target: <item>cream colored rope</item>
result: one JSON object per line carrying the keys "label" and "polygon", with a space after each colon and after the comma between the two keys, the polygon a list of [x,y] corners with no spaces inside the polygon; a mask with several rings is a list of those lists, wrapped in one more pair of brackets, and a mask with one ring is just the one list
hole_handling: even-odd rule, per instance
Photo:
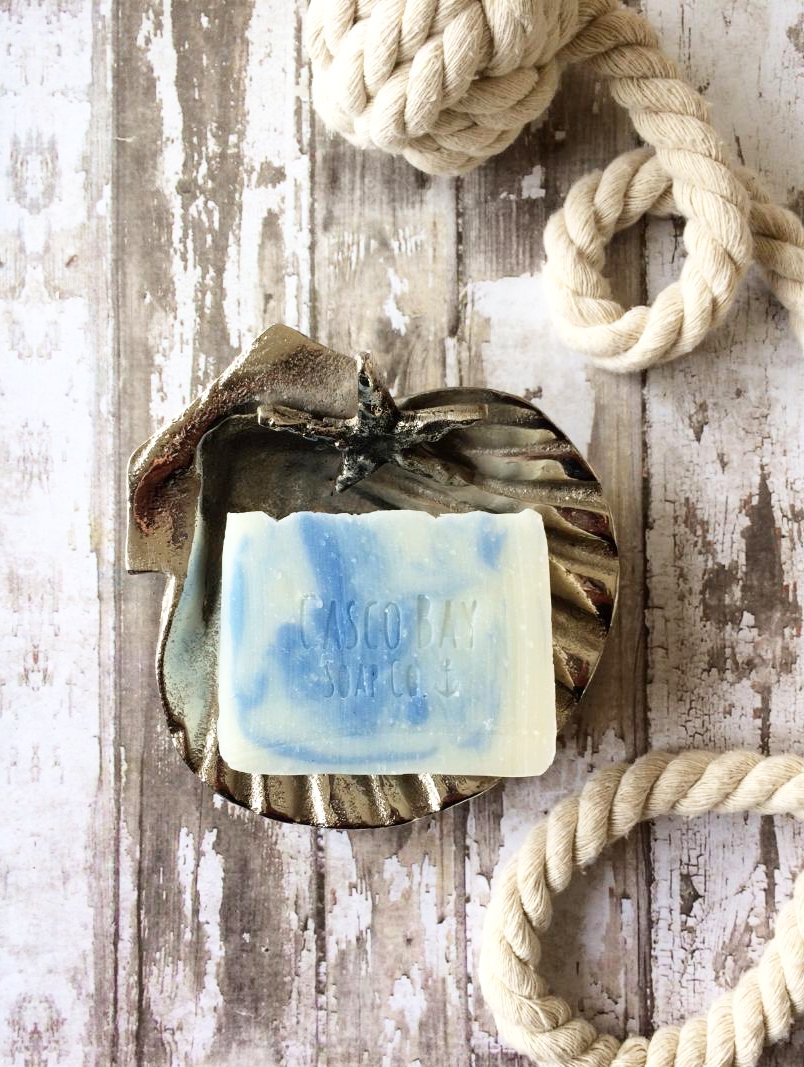
{"label": "cream colored rope", "polygon": [[[551,288],[557,324],[564,340],[609,370],[630,371],[668,361],[692,349],[719,318],[705,296],[700,315],[685,307],[684,287],[696,286],[702,294],[706,284],[695,280],[702,273],[693,256],[687,259],[678,282],[666,289],[652,307],[638,306],[628,311],[612,299],[610,284],[604,274],[606,247],[613,236],[645,214],[661,217],[681,214],[674,200],[674,184],[651,148],[620,155],[604,172],[591,174],[574,184],[563,207],[550,218],[544,232],[546,256],[545,277]],[[749,220],[753,238],[753,254],[777,298],[789,309],[795,331],[804,343],[804,229],[791,212],[772,203],[754,175],[744,167],[735,171],[749,198]]]}
{"label": "cream colored rope", "polygon": [[793,899],[778,915],[775,934],[757,966],[746,972],[733,991],[722,994],[705,1017],[688,1020],[683,1026],[659,1029],[650,1040],[638,1036],[621,1043],[612,1037],[600,1035],[590,1023],[574,1016],[566,1000],[552,993],[540,972],[541,940],[552,919],[552,896],[566,888],[575,869],[589,866],[609,844],[628,834],[638,823],[670,813],[691,817],[711,812],[750,812],[804,816],[804,758],[788,755],[765,758],[740,750],[721,755],[689,750],[675,756],[655,751],[633,763],[606,768],[590,780],[579,796],[563,800],[531,832],[523,847],[495,882],[484,928],[480,962],[480,983],[505,1041],[540,1064],[570,1067],[754,1067],[765,1046],[786,1039],[794,1017],[804,1014],[804,873],[798,876]]}
{"label": "cream colored rope", "polygon": [[[326,123],[357,145],[404,155],[414,166],[433,174],[462,174],[508,146],[525,126],[548,109],[565,65],[583,60],[608,81],[613,97],[630,112],[635,128],[654,154],[627,154],[602,173],[580,180],[546,230],[547,276],[560,329],[570,344],[613,371],[635,370],[671,360],[692,350],[726,316],[753,257],[761,264],[776,295],[790,311],[793,327],[804,343],[804,227],[792,212],[772,204],[756,175],[737,166],[709,121],[706,104],[659,48],[654,32],[642,17],[612,0],[312,0],[308,11],[307,40],[313,68],[314,104]],[[647,212],[684,215],[687,256],[678,279],[661,292],[651,307],[624,308],[612,298],[604,273],[604,249],[612,235]]]}

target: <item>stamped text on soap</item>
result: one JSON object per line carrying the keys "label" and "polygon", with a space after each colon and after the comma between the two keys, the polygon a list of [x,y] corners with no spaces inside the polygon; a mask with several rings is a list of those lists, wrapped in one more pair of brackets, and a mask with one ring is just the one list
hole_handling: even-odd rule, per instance
{"label": "stamped text on soap", "polygon": [[[422,594],[404,602],[367,600],[364,604],[356,601],[323,600],[314,593],[300,598],[298,637],[304,650],[318,649],[322,654],[323,689],[325,697],[346,699],[352,696],[374,697],[389,693],[396,697],[426,697],[431,690],[444,697],[459,696],[460,682],[450,657],[451,651],[470,650],[474,647],[478,600],[436,599]],[[417,654],[427,650],[438,653],[437,678],[425,678]]]}

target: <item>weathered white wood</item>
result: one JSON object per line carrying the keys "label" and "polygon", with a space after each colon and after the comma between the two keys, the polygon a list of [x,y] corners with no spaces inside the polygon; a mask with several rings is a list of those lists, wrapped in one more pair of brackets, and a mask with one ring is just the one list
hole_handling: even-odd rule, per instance
{"label": "weathered white wood", "polygon": [[0,986],[0,1047],[7,1062],[81,1064],[91,1048],[102,1062],[110,1056],[114,991],[113,900],[115,873],[112,851],[108,864],[95,864],[97,842],[111,843],[114,793],[110,708],[114,654],[110,607],[114,559],[114,449],[110,418],[112,330],[108,310],[110,287],[110,5],[48,3],[4,6],[0,20],[3,42],[0,199],[2,242],[2,383],[0,409],[3,431],[4,506],[0,518],[0,555],[3,575],[0,708],[5,806],[2,839],[2,982]]}
{"label": "weathered white wood", "polygon": [[[501,157],[464,179],[461,200],[463,242],[460,264],[465,291],[464,311],[456,340],[458,376],[466,385],[483,382],[531,398],[569,434],[595,465],[611,497],[624,560],[619,625],[606,652],[605,663],[575,720],[564,733],[554,768],[542,780],[508,782],[501,794],[472,803],[469,821],[468,903],[469,977],[473,991],[472,1048],[478,1063],[515,1062],[517,1058],[499,1050],[492,1019],[475,982],[482,919],[491,880],[542,812],[562,796],[581,787],[590,769],[633,755],[644,737],[642,622],[641,384],[639,378],[618,379],[591,371],[558,341],[543,294],[541,233],[547,218],[561,203],[571,183],[589,169],[590,159],[608,159],[633,145],[633,134],[625,117],[605,97],[593,108],[599,89],[582,70],[571,71],[543,126],[529,133]],[[642,838],[638,836],[608,864],[596,869],[564,897],[546,950],[547,968],[563,993],[578,1000],[600,1028],[613,1033],[644,1024],[647,958],[638,948],[649,893],[640,853]],[[627,296],[638,299],[643,272],[637,233],[619,247],[613,267]]]}
{"label": "weathered white wood", "polygon": [[[801,358],[783,313],[754,278],[728,324],[690,359],[648,375],[646,417],[649,487],[647,557],[651,741],[673,749],[694,745],[802,751],[798,707],[804,687],[798,578],[804,560],[800,527],[804,454],[800,404]],[[773,915],[791,892],[793,875],[800,869],[804,835],[791,821],[716,819],[685,825],[669,822],[655,828],[652,956],[655,1021],[661,1024],[704,1009],[719,988],[731,986],[773,932]],[[704,85],[720,130],[747,164],[759,167],[776,195],[800,205],[804,138],[804,102],[800,4],[743,2],[723,8],[702,2],[673,3],[651,0],[646,6],[668,49],[679,56],[694,85]],[[680,248],[670,225],[650,228],[647,245],[649,288],[654,293],[678,272]],[[800,1064],[804,1039],[800,1033],[792,1047],[775,1051],[768,1063]]]}
{"label": "weathered white wood", "polygon": [[[269,315],[306,327],[309,313],[310,270],[307,256],[309,187],[308,114],[299,83],[299,16],[294,6],[235,2],[206,9],[160,0],[152,4],[131,1],[118,6],[117,242],[122,363],[119,390],[120,459],[224,368]],[[159,608],[159,578],[127,580],[120,607],[120,741],[126,763],[121,788],[120,831],[126,888],[121,897],[121,921],[130,940],[120,977],[119,1062],[153,1065],[228,1064],[259,1056],[267,1062],[316,1062],[317,992],[317,909],[314,836],[305,828],[266,825],[214,798],[183,766],[167,737],[151,666]]]}
{"label": "weathered white wood", "polygon": [[[447,1063],[460,1067],[470,1063],[466,1037],[469,1015],[465,985],[464,810],[403,829],[370,834],[322,834],[324,955],[320,963],[324,980],[324,1062],[380,1064]],[[372,350],[397,392],[404,394],[438,386],[443,382],[448,339],[457,313],[455,182],[422,178],[404,163],[362,154],[342,141],[330,139],[317,126],[312,244],[315,264],[314,330],[317,337],[344,351]]]}

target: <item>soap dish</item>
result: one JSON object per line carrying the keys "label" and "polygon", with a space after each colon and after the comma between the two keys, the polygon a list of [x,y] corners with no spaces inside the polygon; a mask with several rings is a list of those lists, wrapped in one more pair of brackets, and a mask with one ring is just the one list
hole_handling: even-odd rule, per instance
{"label": "soap dish", "polygon": [[[366,828],[399,824],[434,813],[490,789],[498,779],[434,775],[260,775],[231,770],[218,754],[216,688],[222,551],[226,514],[239,511],[264,511],[278,519],[295,511],[362,512],[405,508],[439,514],[480,510],[501,513],[533,508],[544,520],[549,552],[557,716],[560,729],[584,693],[601,656],[615,606],[620,568],[611,513],[594,473],[565,435],[530,402],[489,389],[438,389],[397,402],[413,431],[403,466],[382,454],[382,441],[364,440],[375,461],[358,469],[344,460],[343,446],[321,447],[322,433],[354,416],[359,400],[355,360],[335,352],[280,324],[269,328],[179,418],[137,450],[130,461],[127,561],[130,572],[162,572],[168,577],[157,649],[157,678],[171,736],[186,765],[219,794],[264,816],[291,822],[340,828]],[[181,595],[192,587],[199,595]]]}

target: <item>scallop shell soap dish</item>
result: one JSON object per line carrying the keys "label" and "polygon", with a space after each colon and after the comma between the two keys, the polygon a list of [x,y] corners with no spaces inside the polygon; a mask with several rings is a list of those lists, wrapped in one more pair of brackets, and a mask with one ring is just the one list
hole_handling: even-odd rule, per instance
{"label": "scallop shell soap dish", "polygon": [[[178,419],[135,452],[129,466],[128,566],[132,572],[161,571],[167,580],[157,653],[157,678],[171,736],[186,765],[219,794],[258,813],[280,820],[343,828],[375,827],[408,822],[486,791],[499,780],[496,776],[437,773],[434,767],[378,765],[385,773],[347,773],[342,754],[330,764],[339,773],[301,773],[305,766],[286,761],[263,766],[252,735],[234,734],[228,706],[257,705],[247,682],[237,681],[239,701],[229,701],[221,684],[220,648],[234,647],[221,636],[222,599],[225,635],[244,618],[232,616],[232,566],[225,567],[227,516],[234,516],[229,531],[253,529],[254,512],[272,537],[284,527],[280,520],[295,514],[361,516],[377,511],[420,511],[432,516],[490,513],[482,536],[489,537],[496,517],[535,511],[546,537],[545,575],[549,573],[556,721],[559,729],[582,697],[601,656],[616,601],[619,565],[611,514],[595,475],[565,435],[530,402],[492,390],[463,388],[434,390],[394,402],[369,359],[343,356],[279,324],[266,330]],[[292,633],[302,650],[318,641],[348,646],[352,632],[372,646],[385,642],[387,662],[337,675],[324,664],[320,696],[397,690],[414,716],[419,682],[391,655],[399,643],[405,602],[397,595],[376,608],[370,598],[345,616],[328,618],[326,598],[304,596],[278,640]],[[455,666],[489,690],[488,671],[474,669],[483,650],[473,646],[473,601],[445,601],[438,607],[442,639],[454,652],[434,663],[445,696],[459,691]],[[411,600],[411,629],[431,640],[430,599]],[[521,599],[538,577],[535,554],[522,564]],[[294,675],[285,693],[284,728],[300,683]],[[271,725],[270,689],[260,714]],[[352,557],[357,572],[375,556]],[[225,750],[234,767],[220,753],[219,722]],[[300,773],[273,773],[271,766]]]}

